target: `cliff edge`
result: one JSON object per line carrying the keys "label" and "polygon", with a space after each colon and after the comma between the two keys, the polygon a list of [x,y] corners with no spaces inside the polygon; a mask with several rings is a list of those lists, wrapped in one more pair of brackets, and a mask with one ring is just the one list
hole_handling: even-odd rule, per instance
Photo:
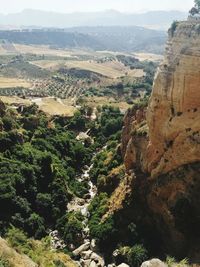
{"label": "cliff edge", "polygon": [[135,107],[127,112],[124,122],[124,127],[122,137],[122,153],[127,172],[134,172],[136,175],[136,180],[133,189],[133,203],[142,202],[143,218],[147,218],[149,224],[155,226],[155,233],[160,239],[164,254],[170,254],[179,257],[189,257],[194,263],[200,263],[200,232],[199,228],[200,220],[200,195],[199,197],[200,183],[199,175],[200,173],[200,19],[196,20],[188,19],[188,21],[174,23],[169,31],[169,38],[166,47],[165,59],[158,69],[154,82],[153,91],[147,109],[143,107]]}

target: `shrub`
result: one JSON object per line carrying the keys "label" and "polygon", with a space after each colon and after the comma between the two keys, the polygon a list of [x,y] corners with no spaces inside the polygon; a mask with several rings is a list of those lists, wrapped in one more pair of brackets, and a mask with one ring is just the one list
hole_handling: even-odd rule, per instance
{"label": "shrub", "polygon": [[27,238],[26,234],[22,231],[12,226],[8,231],[6,235],[8,242],[11,246],[13,248],[20,253],[25,253],[25,255],[30,248],[28,244],[27,243],[28,238]]}
{"label": "shrub", "polygon": [[174,34],[178,25],[178,21],[173,21],[173,22],[170,29],[171,31],[172,36],[174,36]]}
{"label": "shrub", "polygon": [[82,241],[82,234],[83,226],[82,221],[83,223],[84,218],[82,214],[78,212],[70,212],[66,214],[62,217],[62,218],[58,220],[56,228],[58,229],[66,243],[69,244],[71,244],[80,245]]}
{"label": "shrub", "polygon": [[11,267],[11,266],[7,260],[0,257],[0,267]]}
{"label": "shrub", "polygon": [[147,251],[144,247],[143,245],[137,244],[132,247],[127,247],[129,246],[123,247],[122,246],[119,250],[119,255],[121,255],[128,264],[132,267],[136,267],[140,266],[142,262],[144,262],[147,258]]}

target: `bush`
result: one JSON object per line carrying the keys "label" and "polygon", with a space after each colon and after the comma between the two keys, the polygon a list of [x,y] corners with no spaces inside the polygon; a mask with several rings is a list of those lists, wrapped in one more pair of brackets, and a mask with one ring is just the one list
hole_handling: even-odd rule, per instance
{"label": "bush", "polygon": [[82,214],[78,212],[70,212],[66,214],[62,217],[62,218],[58,220],[56,228],[58,229],[66,243],[69,244],[73,244],[77,246],[81,244],[82,240],[82,234],[83,226],[82,221],[83,223],[84,218]]}
{"label": "bush", "polygon": [[22,231],[14,227],[11,227],[8,231],[6,235],[8,242],[11,246],[13,248],[20,253],[25,253],[25,255],[30,248],[28,244],[27,243],[28,238],[27,238],[26,234]]}
{"label": "bush", "polygon": [[11,267],[11,266],[7,260],[0,257],[0,267]]}
{"label": "bush", "polygon": [[178,25],[178,21],[173,21],[173,22],[170,29],[171,31],[172,36],[174,36],[174,34]]}
{"label": "bush", "polygon": [[147,259],[147,251],[144,247],[143,245],[138,244],[131,247],[121,247],[119,250],[119,255],[121,255],[128,264],[132,267],[139,267],[142,263],[143,262]]}

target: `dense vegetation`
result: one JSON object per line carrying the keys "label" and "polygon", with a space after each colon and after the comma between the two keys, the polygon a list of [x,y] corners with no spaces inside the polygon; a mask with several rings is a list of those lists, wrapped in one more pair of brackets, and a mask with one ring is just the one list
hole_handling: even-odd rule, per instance
{"label": "dense vegetation", "polygon": [[[26,240],[29,237],[40,239],[48,235],[49,229],[58,229],[60,234],[65,242],[76,246],[80,245],[82,241],[81,236],[83,218],[81,214],[76,212],[67,212],[67,205],[73,196],[83,197],[88,191],[88,184],[85,182],[80,183],[76,178],[81,172],[83,166],[88,164],[92,157],[93,153],[106,144],[107,144],[103,151],[97,154],[91,174],[92,179],[98,186],[100,193],[94,200],[91,205],[91,218],[90,223],[92,236],[100,240],[105,240],[105,236],[110,232],[111,236],[114,230],[112,217],[102,225],[95,224],[100,220],[106,208],[108,198],[111,193],[118,185],[124,174],[123,168],[116,169],[123,163],[118,149],[123,116],[118,108],[107,106],[99,107],[97,111],[97,119],[91,122],[87,114],[91,114],[89,107],[84,107],[70,119],[63,117],[48,118],[44,113],[39,112],[36,105],[25,107],[21,113],[12,109],[7,109],[1,102],[0,139],[0,215],[1,235],[3,236],[10,233],[9,240],[13,234],[18,234],[16,228],[22,230],[26,233],[20,236],[26,235]],[[90,129],[90,131],[95,143],[86,141],[82,142],[76,140],[77,133]],[[108,178],[107,175],[110,171],[114,171]],[[12,225],[14,230],[8,231]],[[105,209],[101,206],[105,204]]]}
{"label": "dense vegetation", "polygon": [[[19,114],[10,109],[4,113],[1,119],[0,145],[0,203],[1,201],[0,214],[1,234],[5,233],[10,224],[25,230],[29,236],[40,238],[46,235],[48,228],[55,227],[61,217],[65,215],[67,204],[74,194],[81,196],[86,192],[87,188],[86,184],[78,182],[75,177],[81,170],[82,167],[90,160],[91,156],[92,148],[85,147],[81,142],[76,141],[76,136],[74,130],[66,130],[58,118],[51,123],[46,115],[38,111],[35,105],[32,106],[24,109],[23,113]],[[78,132],[84,119],[80,113],[75,118],[69,122],[69,129],[74,122]]]}

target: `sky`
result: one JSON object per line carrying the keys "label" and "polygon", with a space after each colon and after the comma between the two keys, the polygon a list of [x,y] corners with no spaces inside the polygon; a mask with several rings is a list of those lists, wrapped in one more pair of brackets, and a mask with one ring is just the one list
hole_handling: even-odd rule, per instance
{"label": "sky", "polygon": [[24,9],[37,9],[58,12],[67,13],[76,12],[97,11],[101,11],[105,10],[112,9],[124,12],[142,12],[152,10],[177,10],[188,11],[193,5],[194,0],[0,0],[0,12],[5,14],[10,13],[14,13],[22,11]]}

